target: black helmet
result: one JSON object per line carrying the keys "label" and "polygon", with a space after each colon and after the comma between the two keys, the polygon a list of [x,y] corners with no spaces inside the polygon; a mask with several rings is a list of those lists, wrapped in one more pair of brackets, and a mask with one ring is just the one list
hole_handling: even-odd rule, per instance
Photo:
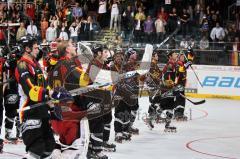
{"label": "black helmet", "polygon": [[188,54],[189,53],[193,52],[193,50],[191,46],[188,46],[187,49]]}
{"label": "black helmet", "polygon": [[19,44],[23,47],[24,50],[26,47],[32,48],[33,44],[37,43],[37,39],[34,37],[30,35],[25,36],[21,37],[20,42],[19,40]]}
{"label": "black helmet", "polygon": [[171,56],[175,51],[171,50],[172,51],[167,51],[167,57]]}
{"label": "black helmet", "polygon": [[128,58],[133,54],[137,53],[135,49],[131,48],[130,48],[125,52],[127,53],[125,53]]}
{"label": "black helmet", "polygon": [[92,49],[91,49],[94,54],[96,54],[100,51],[101,53],[103,50],[103,46],[99,44],[96,44],[92,46]]}

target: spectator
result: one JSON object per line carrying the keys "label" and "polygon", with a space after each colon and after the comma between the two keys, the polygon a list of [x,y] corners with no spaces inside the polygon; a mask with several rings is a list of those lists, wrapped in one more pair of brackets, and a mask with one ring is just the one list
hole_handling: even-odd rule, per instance
{"label": "spectator", "polygon": [[60,9],[58,9],[56,15],[59,19],[59,21],[64,21],[64,15],[62,10]]}
{"label": "spectator", "polygon": [[217,21],[216,25],[212,30],[210,34],[211,39],[214,41],[222,41],[225,37],[225,32],[223,28],[221,27],[220,26],[218,22]]}
{"label": "spectator", "polygon": [[160,11],[157,16],[158,17],[161,15],[163,19],[167,22],[168,20],[168,15],[165,11],[164,7],[162,7],[161,6]]}
{"label": "spectator", "polygon": [[[168,29],[169,33],[173,32],[177,27],[177,23],[178,19],[177,11],[175,7],[173,7],[172,12],[169,14],[168,25],[169,28]],[[161,19],[163,19],[162,17]]]}
{"label": "spectator", "polygon": [[207,36],[203,36],[201,40],[200,39],[199,47],[201,50],[205,50],[205,49],[209,48],[209,40],[205,37]]}
{"label": "spectator", "polygon": [[76,2],[75,7],[73,7],[72,12],[72,14],[75,19],[78,19],[83,16],[83,11],[81,7],[80,7],[78,2],[77,4]]}
{"label": "spectator", "polygon": [[46,37],[46,32],[48,28],[48,24],[49,25],[47,20],[45,16],[41,22],[41,33],[42,39],[45,39]]}
{"label": "spectator", "polygon": [[51,23],[46,32],[46,40],[49,42],[55,41],[57,37],[57,33],[56,29],[53,24],[54,23]]}
{"label": "spectator", "polygon": [[141,7],[137,9],[139,10],[138,11],[135,16],[135,31],[134,31],[136,42],[142,42],[142,37],[143,27],[143,23],[146,18],[146,17]]}
{"label": "spectator", "polygon": [[20,23],[21,21],[20,14],[18,13],[15,14],[14,12],[12,15],[12,19],[14,23]]}
{"label": "spectator", "polygon": [[27,32],[23,22],[22,23],[21,21],[20,26],[17,31],[16,40],[17,41],[18,41],[22,38],[20,37],[26,36]]}
{"label": "spectator", "polygon": [[97,19],[98,4],[97,0],[88,0],[87,3],[88,12],[88,16],[91,16],[94,21]]}
{"label": "spectator", "polygon": [[34,4],[26,4],[25,2],[25,11],[27,16],[30,17],[31,20],[35,20],[36,19],[35,16],[36,6],[35,8],[36,4],[36,0],[34,0]]}
{"label": "spectator", "polygon": [[70,5],[68,5],[65,11],[65,16],[67,21],[71,23],[73,21],[72,10]]}
{"label": "spectator", "polygon": [[188,47],[191,46],[189,47],[194,48],[195,44],[194,36],[191,36],[189,40],[188,41]]}
{"label": "spectator", "polygon": [[56,3],[56,9],[58,10],[62,8],[63,8],[63,0],[57,0]]}
{"label": "spectator", "polygon": [[203,19],[200,30],[202,34],[202,36],[204,36],[208,37],[209,35],[209,26],[208,21],[206,17],[203,17]]}
{"label": "spectator", "polygon": [[70,33],[70,37],[74,43],[77,43],[78,41],[78,31],[80,27],[81,23],[80,22],[77,26],[76,22],[73,22],[69,28]]}
{"label": "spectator", "polygon": [[216,24],[218,21],[220,24],[220,20],[218,16],[219,12],[219,11],[214,12],[216,11],[211,11],[211,25],[212,27],[217,25]]}
{"label": "spectator", "polygon": [[33,21],[30,21],[30,23],[27,27],[27,34],[29,34],[35,37],[38,36],[38,30],[36,26]]}
{"label": "spectator", "polygon": [[182,32],[183,37],[185,37],[189,29],[188,30],[189,25],[188,27],[189,24],[190,16],[187,12],[186,9],[183,9],[183,12],[181,16],[180,17],[180,18],[182,25],[181,24],[182,28],[181,26]]}
{"label": "spectator", "polygon": [[128,5],[126,9],[123,13],[122,15],[123,19],[122,17],[123,28],[126,34],[130,34],[128,33],[133,30],[134,22],[134,11],[132,9],[131,5]]}
{"label": "spectator", "polygon": [[156,33],[157,35],[156,42],[159,43],[164,39],[165,29],[166,22],[162,17],[162,16],[161,14],[155,22]]}
{"label": "spectator", "polygon": [[[60,36],[59,34],[59,39],[67,41],[69,38],[68,39],[68,34],[67,34],[65,26],[63,25],[61,29]],[[64,24],[64,23],[63,22],[63,24]]]}
{"label": "spectator", "polygon": [[107,6],[107,0],[99,0],[99,1],[98,16],[99,14],[98,19],[99,23],[102,28],[106,27],[107,23],[106,25],[106,20]]}
{"label": "spectator", "polygon": [[117,0],[113,0],[113,2],[111,6],[111,13],[110,26],[110,30],[112,30],[113,22],[114,24],[113,32],[114,30],[116,32],[118,28],[117,25],[119,23],[118,20],[119,13],[119,9],[118,4],[119,6],[119,1]]}
{"label": "spectator", "polygon": [[[80,23],[80,26],[78,31],[78,35],[79,35],[78,39],[81,41],[87,40],[87,32],[84,30],[86,30],[86,26],[87,20],[83,17],[82,16]],[[79,23],[79,22],[76,22],[77,26]]]}
{"label": "spectator", "polygon": [[139,8],[144,8],[143,4],[141,0],[135,0],[134,6],[135,8],[133,9],[137,10]]}
{"label": "spectator", "polygon": [[233,47],[233,51],[236,52],[240,52],[240,44],[239,37],[235,37],[234,40]]}
{"label": "spectator", "polygon": [[43,17],[48,18],[49,18],[50,13],[49,8],[49,6],[47,2],[43,7],[42,13],[43,15]]}
{"label": "spectator", "polygon": [[187,12],[189,16],[189,20],[188,25],[192,27],[190,27],[188,27],[188,31],[191,32],[192,32],[192,30],[193,26],[192,28],[193,24],[195,23],[195,19],[193,19],[193,10],[191,5],[189,5],[187,11]]}
{"label": "spectator", "polygon": [[183,37],[181,42],[180,43],[180,48],[185,49],[189,48],[188,47],[188,41]]}
{"label": "spectator", "polygon": [[154,24],[153,19],[152,21],[151,16],[148,16],[145,22],[144,21],[144,26],[145,40],[147,43],[152,43],[153,42],[153,38]]}
{"label": "spectator", "polygon": [[58,28],[60,21],[59,23],[59,19],[57,15],[53,16],[50,16],[49,23],[50,21],[50,26],[52,23],[54,27],[57,28]]}
{"label": "spectator", "polygon": [[239,64],[239,60],[240,46],[239,37],[235,37],[234,40],[234,44],[233,42],[232,49],[233,51],[231,57],[232,55],[232,65],[238,66]]}
{"label": "spectator", "polygon": [[199,27],[199,24],[201,24],[200,20],[202,9],[201,5],[198,3],[195,5],[194,12],[194,17],[196,26]]}
{"label": "spectator", "polygon": [[91,41],[95,40],[94,39],[93,34],[94,36],[93,24],[93,20],[91,16],[88,16],[86,25],[85,30],[85,31],[87,35],[87,36],[86,40]]}
{"label": "spectator", "polygon": [[228,31],[228,35],[231,40],[229,41],[233,42],[235,39],[235,37],[240,37],[240,31],[236,29],[238,28],[235,26],[237,25],[233,24],[229,27]]}
{"label": "spectator", "polygon": [[235,22],[236,28],[239,32],[240,30],[240,14],[239,16],[240,13],[235,13]]}

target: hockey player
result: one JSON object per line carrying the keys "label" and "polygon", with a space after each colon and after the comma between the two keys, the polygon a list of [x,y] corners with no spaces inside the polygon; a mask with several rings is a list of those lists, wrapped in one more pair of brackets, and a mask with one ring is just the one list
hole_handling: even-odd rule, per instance
{"label": "hockey player", "polygon": [[164,66],[162,74],[163,86],[161,96],[161,100],[160,105],[163,112],[162,116],[165,116],[166,120],[165,118],[166,123],[165,126],[165,131],[170,131],[174,132],[176,131],[176,127],[170,125],[172,117],[173,117],[174,105],[175,107],[174,100],[175,96],[173,93],[173,89],[175,85],[176,71],[176,63],[178,55],[176,52],[172,51],[167,54],[169,60],[165,66]]}
{"label": "hockey player", "polygon": [[[182,51],[179,55],[176,67],[176,77],[175,82],[177,86],[178,84],[178,88],[177,88],[180,94],[185,95],[184,91],[185,89],[186,82],[187,76],[187,68],[192,65],[193,56],[190,49],[189,49],[187,53],[189,53],[188,55],[189,59],[187,59],[187,57]],[[175,104],[175,108],[174,117],[177,121],[185,121],[187,120],[187,116],[184,115],[185,105],[186,102],[184,101],[186,100],[183,96],[179,95],[176,98]]]}
{"label": "hockey player", "polygon": [[[127,85],[131,85],[132,90],[131,91],[133,94],[134,95],[130,97],[134,104],[132,105],[131,103],[130,108],[130,119],[129,130],[128,130],[130,134],[139,134],[139,129],[134,127],[133,125],[137,115],[137,110],[139,109],[138,98],[139,88],[140,82],[140,78],[139,76],[135,76],[135,78],[131,78],[131,79],[125,81]],[[124,67],[124,71],[128,72],[129,71],[133,71],[138,69],[139,65],[137,62],[137,53],[135,50],[131,49],[127,51],[127,59],[128,59],[126,64]]]}
{"label": "hockey player", "polygon": [[[14,73],[16,66],[17,61],[16,57],[12,57],[11,59],[6,60],[5,65],[5,70],[7,78],[7,79],[11,79],[6,85],[4,92],[4,98],[5,118],[5,136],[6,142],[15,143],[17,143],[18,138],[20,137],[19,124],[19,120],[17,112],[17,110],[19,107],[19,103],[18,86],[15,77]],[[14,121],[16,122],[17,130],[16,137],[13,136],[12,131],[12,130],[14,126]]]}
{"label": "hockey player", "polygon": [[[93,154],[97,154],[98,157],[103,159],[108,157],[100,152],[102,151],[101,145],[102,146],[104,150],[111,151],[116,151],[116,145],[111,143],[109,143],[110,131],[110,127],[112,119],[111,104],[112,106],[111,99],[111,87],[110,90],[96,90],[87,94],[87,96],[91,96],[96,99],[96,96],[100,95],[102,99],[100,104],[104,105],[104,108],[109,108],[109,112],[102,116],[91,120],[89,122],[90,130],[91,136],[90,134],[90,138],[89,157]],[[93,65],[101,69],[108,70],[109,70],[109,68],[106,64],[107,58],[109,56],[109,52],[107,48],[105,46],[99,45],[95,45],[92,47],[92,51],[94,55],[94,58],[91,62],[87,70],[88,73]]]}
{"label": "hockey player", "polygon": [[36,58],[39,52],[37,43],[36,39],[30,36],[21,37],[21,41],[24,52],[21,58],[18,62],[15,72],[16,79],[19,85],[20,105],[20,111],[19,115],[20,117],[22,138],[26,148],[27,153],[35,158],[45,158],[50,156],[55,147],[55,140],[51,128],[49,124],[49,116],[48,109],[49,111],[49,106],[45,104],[37,108],[24,111],[21,110],[28,105],[30,105],[45,101],[46,101],[49,96],[50,98],[52,93],[47,88],[47,84],[40,67],[38,61],[37,63]]}
{"label": "hockey player", "polygon": [[[58,43],[57,48],[59,56],[59,60],[58,60],[56,65],[49,66],[52,67],[48,73],[48,77],[51,88],[56,88],[63,87],[67,89],[68,91],[74,89],[87,86],[90,82],[88,77],[83,71],[81,65],[79,61],[77,61],[77,56],[76,49],[70,41],[62,41]],[[56,119],[52,119],[52,126],[53,130],[59,137],[59,145],[63,145],[67,146],[76,150],[71,153],[69,157],[75,158],[74,157],[78,152],[81,145],[80,140],[81,142],[80,134],[82,133],[80,129],[81,125],[80,126],[80,121],[64,121]],[[60,103],[62,105],[71,108],[72,113],[78,111],[78,112],[82,111],[82,117],[79,116],[79,118],[83,118],[86,114],[85,110],[86,110],[85,104],[86,100],[80,96],[74,96],[74,102],[68,102]],[[65,154],[66,150],[61,155],[61,148],[53,152],[53,156],[62,156]],[[62,112],[63,117],[65,112]]]}
{"label": "hockey player", "polygon": [[[162,75],[162,71],[160,69],[157,64],[159,59],[158,52],[154,52],[152,58],[151,67],[149,72],[146,76],[145,74],[145,80],[147,84],[148,87],[150,87],[149,94],[149,102],[151,103],[148,110],[149,116],[146,120],[147,123],[151,129],[154,128],[153,121],[156,120],[161,120],[157,111],[160,109],[159,105],[160,101],[156,100],[161,95],[160,92],[161,92],[160,88],[162,84],[162,78],[161,80]],[[153,99],[154,97],[155,99],[155,100]]]}
{"label": "hockey player", "polygon": [[[128,129],[130,121],[130,116],[129,111],[130,113],[130,108],[126,102],[124,102],[125,97],[124,99],[114,100],[115,110],[115,115],[114,113],[115,118],[114,123],[115,137],[115,141],[119,143],[122,143],[123,140],[130,140],[131,138],[130,134],[128,133]],[[114,54],[113,59],[113,64],[111,65],[111,69],[112,71],[116,71],[120,73],[122,73],[122,69],[123,57],[124,59],[123,53],[119,52],[118,52]],[[122,96],[122,93],[126,93],[126,91],[122,92],[121,86],[122,82],[121,82],[116,85],[115,96],[119,96],[121,98],[125,96]]]}

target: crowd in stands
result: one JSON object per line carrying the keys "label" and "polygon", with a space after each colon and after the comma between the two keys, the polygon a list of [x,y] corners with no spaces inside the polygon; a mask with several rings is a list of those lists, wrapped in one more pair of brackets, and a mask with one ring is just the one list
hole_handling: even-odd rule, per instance
{"label": "crowd in stands", "polygon": [[11,3],[8,10],[7,3],[0,3],[0,44],[6,43],[6,33],[7,27],[1,24],[12,23],[19,23],[19,27],[11,26],[10,31],[11,42],[15,44],[23,35],[30,34],[36,36],[42,41],[50,42],[59,39],[66,40],[71,39],[75,42],[83,40],[94,41],[94,31],[101,29],[109,29],[122,35],[126,38],[133,32],[134,42],[139,43],[159,43],[170,34],[178,27],[178,23],[182,23],[178,35],[180,35],[179,46],[184,48],[188,45],[192,45],[196,40],[195,47],[202,49],[207,49],[211,46],[215,47],[220,45],[212,45],[212,43],[226,42],[232,44],[236,44],[235,49],[239,50],[240,25],[239,16],[240,8],[236,8],[231,16],[232,22],[228,24],[221,7],[215,0],[210,1],[203,6],[195,1],[176,0],[170,5],[162,1],[152,0],[151,2],[146,0],[58,0],[54,1],[46,0],[36,0],[32,1],[22,0],[22,3]]}

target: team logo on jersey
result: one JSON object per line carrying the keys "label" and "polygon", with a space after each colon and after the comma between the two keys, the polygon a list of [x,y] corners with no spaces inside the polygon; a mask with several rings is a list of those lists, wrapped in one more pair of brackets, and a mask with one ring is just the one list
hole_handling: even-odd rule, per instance
{"label": "team logo on jersey", "polygon": [[7,95],[5,99],[6,99],[6,104],[16,104],[18,101],[18,95],[16,94],[10,94],[8,95]]}
{"label": "team logo on jersey", "polygon": [[54,71],[53,74],[53,76],[58,76],[58,71]]}

